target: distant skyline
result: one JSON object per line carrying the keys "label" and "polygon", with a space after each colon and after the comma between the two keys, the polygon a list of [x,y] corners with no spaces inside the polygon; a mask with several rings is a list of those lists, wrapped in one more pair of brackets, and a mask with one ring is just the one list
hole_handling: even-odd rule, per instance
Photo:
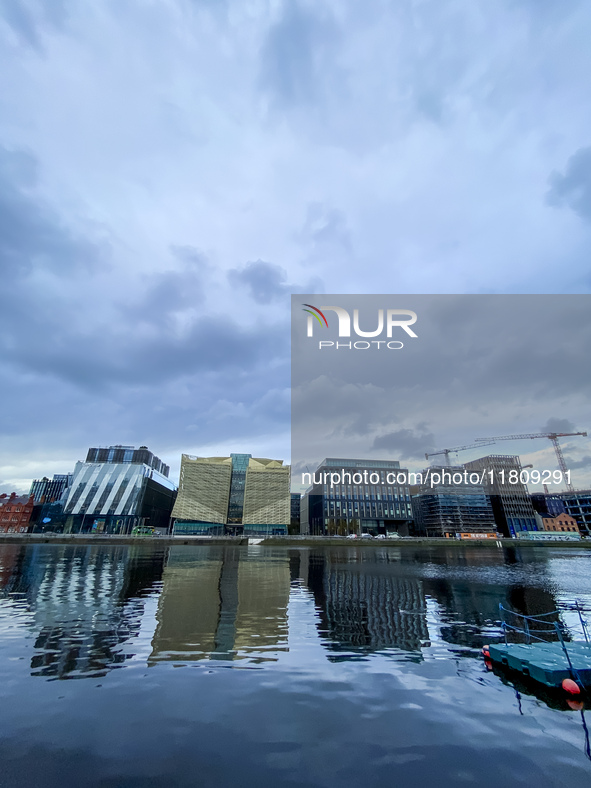
{"label": "distant skyline", "polygon": [[582,0],[500,0],[494,3],[459,3],[454,0],[339,2],[303,0],[178,0],[75,3],[70,0],[0,1],[0,394],[0,492],[27,491],[32,479],[70,471],[91,445],[145,444],[178,474],[181,452],[207,456],[235,451],[290,460],[289,293],[500,293],[589,293],[591,289],[591,111],[587,76],[591,71],[591,6]]}

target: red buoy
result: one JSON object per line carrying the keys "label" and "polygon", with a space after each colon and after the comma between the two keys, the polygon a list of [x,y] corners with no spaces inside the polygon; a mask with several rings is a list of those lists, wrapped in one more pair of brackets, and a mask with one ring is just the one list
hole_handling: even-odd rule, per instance
{"label": "red buoy", "polygon": [[584,709],[584,705],[582,701],[571,699],[566,699],[566,702],[570,709],[574,711],[581,711]]}
{"label": "red buoy", "polygon": [[577,695],[580,694],[581,690],[577,683],[571,679],[566,678],[562,682],[562,689],[571,694]]}

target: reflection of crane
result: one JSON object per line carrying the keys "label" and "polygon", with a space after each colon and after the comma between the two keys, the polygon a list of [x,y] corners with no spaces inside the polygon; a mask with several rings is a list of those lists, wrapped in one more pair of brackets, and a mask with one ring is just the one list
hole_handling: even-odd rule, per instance
{"label": "reflection of crane", "polygon": [[448,448],[437,451],[430,454],[425,454],[425,458],[428,460],[429,458],[437,455],[444,454],[445,456],[445,461],[446,465],[450,466],[451,465],[449,457],[449,454],[453,452],[457,452],[473,448],[479,448],[485,445],[491,445],[495,442],[492,440],[486,443],[480,443],[468,445],[461,446],[452,448]]}
{"label": "reflection of crane", "polygon": [[576,436],[587,436],[587,432],[564,433],[546,432],[541,433],[500,436],[489,438],[475,439],[479,442],[484,442],[480,445],[487,445],[485,442],[501,440],[516,440],[527,439],[546,438],[550,439],[553,443],[559,467],[563,475],[567,490],[574,493],[574,488],[569,479],[569,472],[567,467],[558,441],[558,437]]}

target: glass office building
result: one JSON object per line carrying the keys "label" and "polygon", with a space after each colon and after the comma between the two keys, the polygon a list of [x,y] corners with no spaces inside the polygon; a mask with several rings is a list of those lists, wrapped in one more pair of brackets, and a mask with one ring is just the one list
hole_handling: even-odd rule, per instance
{"label": "glass office building", "polygon": [[[312,485],[301,501],[301,532],[316,535],[341,535],[369,533],[373,535],[392,533],[408,535],[412,520],[412,512],[407,469],[401,469],[399,461],[326,458],[311,475]],[[340,483],[331,483],[339,475]]]}
{"label": "glass office building", "polygon": [[[507,455],[489,455],[482,458],[465,463],[463,467],[470,472],[477,472],[481,476],[484,490],[490,500],[498,532],[507,537],[516,537],[521,532],[538,530],[538,526],[530,495],[525,484],[521,483],[520,476],[522,468],[519,456]],[[515,479],[514,483],[510,483],[511,473]]]}
{"label": "glass office building", "polygon": [[172,513],[175,534],[198,535],[261,535],[286,534],[290,520],[290,466],[284,465],[282,461],[263,458],[254,458],[249,454],[235,454],[225,457],[196,457],[182,454],[178,496]]}
{"label": "glass office building", "polygon": [[[134,528],[150,527],[166,533],[169,529],[171,512],[176,493],[175,485],[153,465],[169,469],[143,447],[142,452],[123,462],[118,462],[115,453],[103,461],[77,462],[64,507],[65,523],[64,532],[114,533],[121,534],[131,533]],[[149,455],[152,459],[151,464],[139,461]],[[124,447],[134,453],[133,447]],[[122,447],[110,447],[117,450]]]}
{"label": "glass office building", "polygon": [[62,496],[67,487],[71,484],[73,478],[72,474],[54,474],[52,481],[47,476],[40,480],[35,480],[32,482],[29,494],[34,496],[34,500],[35,504],[39,504],[43,498],[45,502],[58,501]]}
{"label": "glass office building", "polygon": [[[496,526],[490,501],[481,484],[474,484],[464,476],[464,467],[440,466],[435,466],[423,471],[423,481],[418,493],[411,498],[417,534],[432,537],[452,537],[458,534],[496,534]],[[431,474],[435,474],[437,480],[443,481],[434,484]]]}

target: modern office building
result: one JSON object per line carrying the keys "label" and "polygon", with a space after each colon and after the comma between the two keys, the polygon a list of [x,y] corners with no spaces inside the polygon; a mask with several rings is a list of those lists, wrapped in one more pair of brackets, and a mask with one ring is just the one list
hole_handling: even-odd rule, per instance
{"label": "modern office building", "polygon": [[302,498],[302,512],[301,531],[315,535],[341,535],[369,533],[373,535],[392,533],[408,535],[412,520],[412,513],[407,470],[401,469],[398,461],[333,458],[325,458],[313,474],[308,474],[311,487]]}
{"label": "modern office building", "polygon": [[150,452],[146,446],[141,446],[137,450],[133,446],[119,445],[114,445],[109,447],[89,448],[85,462],[90,463],[101,463],[122,464],[129,463],[146,465],[167,478],[169,475],[169,466],[165,465],[162,461]]}
{"label": "modern office building", "polygon": [[291,493],[291,509],[289,531],[290,534],[300,534],[301,501],[301,493]]}
{"label": "modern office building", "polygon": [[52,481],[48,477],[44,477],[40,480],[34,480],[31,485],[30,491],[30,495],[33,495],[35,504],[40,504],[44,499],[44,502],[58,501],[62,496],[65,490],[71,483],[73,478],[73,474],[54,474]]}
{"label": "modern office building", "polygon": [[522,467],[518,456],[506,455],[490,455],[465,463],[463,467],[470,472],[476,472],[480,474],[484,490],[490,500],[498,532],[507,537],[514,537],[523,531],[537,531],[538,527],[531,499],[526,486],[520,480]]}
{"label": "modern office building", "polygon": [[249,454],[232,454],[228,457],[197,457],[182,454],[178,496],[172,513],[175,534],[212,535],[258,535],[287,534],[290,518],[290,466],[284,465],[282,461],[263,458],[254,458]]}
{"label": "modern office building", "polygon": [[[452,537],[458,534],[496,534],[496,525],[490,501],[481,484],[472,483],[462,467],[443,466],[445,467],[433,467],[423,471],[423,482],[420,486],[418,494],[412,496],[412,503],[416,533],[430,537]],[[437,479],[437,483],[433,483],[433,479]]]}
{"label": "modern office building", "polygon": [[[168,467],[144,447],[137,451],[130,447],[113,446],[107,449],[89,449],[88,457],[105,458],[76,463],[72,484],[69,489],[64,508],[65,520],[64,532],[116,533],[123,534],[130,533],[135,527],[151,527],[167,533],[176,491],[175,485],[162,473],[155,468],[159,467],[168,473]],[[129,453],[122,456],[121,450]]]}
{"label": "modern office building", "polygon": [[568,492],[568,491],[556,493],[556,497],[562,502],[567,513],[575,519],[578,525],[581,535],[588,537],[591,536],[591,489],[585,489]]}
{"label": "modern office building", "polygon": [[543,516],[550,516],[554,517],[567,511],[561,499],[555,493],[535,493],[531,495],[532,505],[536,513],[537,513]]}

